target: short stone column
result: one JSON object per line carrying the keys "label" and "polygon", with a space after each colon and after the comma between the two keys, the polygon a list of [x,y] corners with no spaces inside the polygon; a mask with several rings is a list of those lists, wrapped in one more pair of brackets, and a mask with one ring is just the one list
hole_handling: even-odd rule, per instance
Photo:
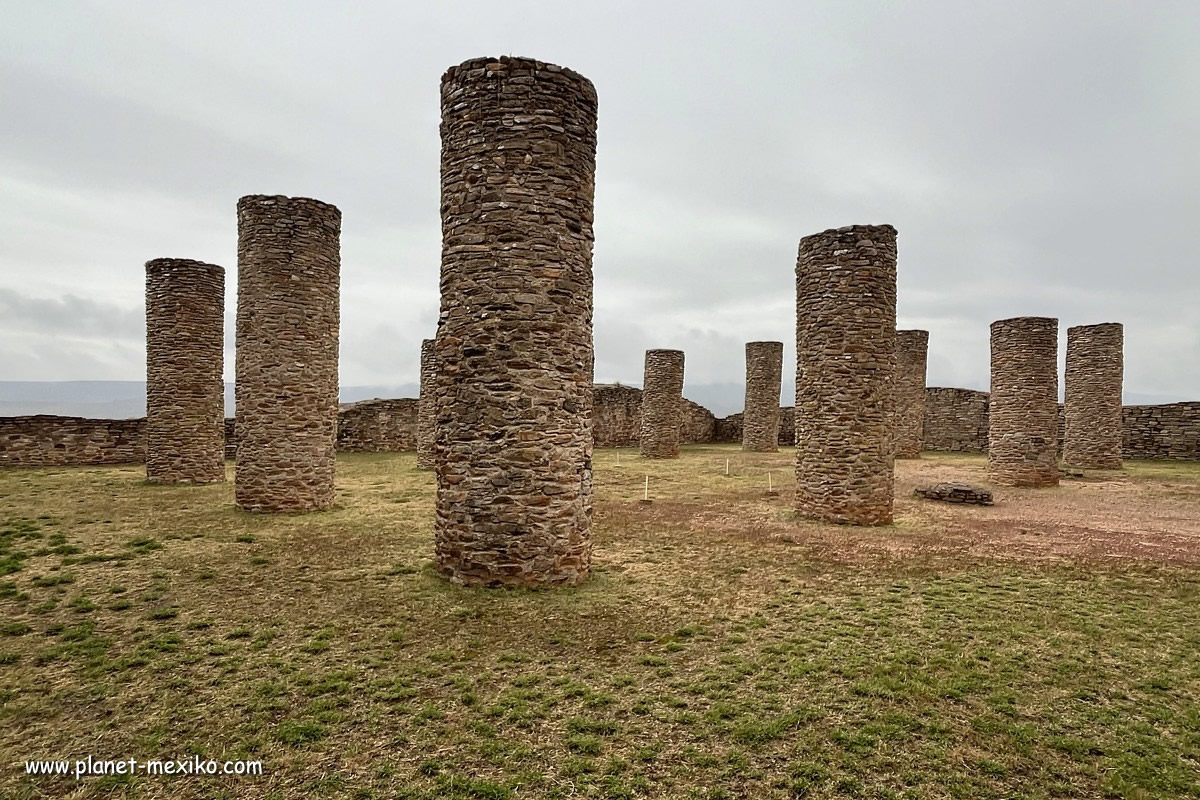
{"label": "short stone column", "polygon": [[797,447],[795,509],[800,517],[841,524],[882,525],[892,522],[894,485],[894,430],[896,347],[896,230],[890,225],[859,225],[826,231],[801,239],[796,270],[797,314],[796,340],[797,360],[795,435]]}
{"label": "short stone column", "polygon": [[640,413],[640,453],[642,457],[660,459],[677,458],[679,454],[680,431],[682,422],[682,390],[684,382],[684,351],[665,349],[652,349],[645,352],[643,389]]}
{"label": "short stone column", "polygon": [[434,438],[436,427],[436,340],[426,339],[421,342],[420,361],[420,377],[417,431],[417,466],[421,469],[434,469]]}
{"label": "short stone column", "polygon": [[441,214],[442,220],[441,313],[436,342],[436,477],[435,563],[441,574],[462,585],[572,586],[585,580],[590,570],[592,501],[593,215],[597,98],[592,82],[571,70],[526,58],[479,58],[448,69],[441,81]]}
{"label": "short stone column", "polygon": [[761,341],[747,343],[745,347],[746,361],[746,378],[742,442],[744,451],[755,452],[778,452],[780,409],[779,399],[781,389],[783,342]]}
{"label": "short stone column", "polygon": [[1084,469],[1120,469],[1122,465],[1123,328],[1119,322],[1070,327],[1067,333],[1065,376],[1065,431],[1062,462],[1067,466]]}
{"label": "short stone column", "polygon": [[306,511],[327,508],[334,503],[335,447],[337,435],[341,213],[337,208],[315,199],[252,195],[238,201],[238,302],[236,328],[236,405],[237,453],[235,501],[241,509],[264,512]]}
{"label": "short stone column", "polygon": [[208,483],[224,481],[224,383],[223,379],[224,311],[224,270],[218,266],[193,260],[164,258],[147,262],[145,298],[146,328],[146,480],[155,483]]}
{"label": "short stone column", "polygon": [[1058,391],[1057,356],[1058,320],[1053,318],[1021,317],[993,322],[990,329],[991,363],[988,442],[988,476],[994,482],[1002,485],[1028,487],[1058,485],[1060,472],[1057,463]]}
{"label": "short stone column", "polygon": [[922,330],[899,330],[896,335],[897,370],[895,383],[896,403],[896,458],[919,458],[923,443],[926,394],[926,381],[929,332]]}

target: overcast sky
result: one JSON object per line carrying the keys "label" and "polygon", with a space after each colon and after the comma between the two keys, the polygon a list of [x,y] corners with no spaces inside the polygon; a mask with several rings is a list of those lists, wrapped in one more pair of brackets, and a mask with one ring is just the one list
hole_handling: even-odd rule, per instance
{"label": "overcast sky", "polygon": [[572,67],[594,81],[600,98],[595,260],[596,379],[640,384],[644,349],[669,346],[687,351],[687,384],[741,383],[746,340],[784,340],[789,374],[794,364],[794,269],[798,239],[829,227],[886,222],[899,228],[899,327],[931,330],[928,384],[988,388],[988,323],[1017,315],[1057,316],[1063,349],[1068,325],[1124,322],[1127,399],[1200,400],[1200,2],[1012,1],[987,4],[961,2],[488,2],[76,2],[0,0],[0,380],[144,379],[144,261],[157,257],[193,257],[227,267],[227,378],[232,379],[237,198],[252,193],[303,195],[334,203],[343,210],[341,383],[398,384],[417,380],[420,339],[434,334],[438,303],[438,85],[444,69],[472,57],[510,53]]}

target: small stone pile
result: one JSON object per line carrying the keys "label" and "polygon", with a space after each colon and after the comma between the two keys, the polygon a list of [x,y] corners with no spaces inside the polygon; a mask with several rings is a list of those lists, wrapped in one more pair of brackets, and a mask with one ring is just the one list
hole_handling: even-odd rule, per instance
{"label": "small stone pile", "polygon": [[915,490],[915,494],[921,497],[932,500],[953,503],[982,505],[987,506],[993,505],[993,497],[990,491],[979,487],[975,487],[967,484],[943,482],[931,486],[919,487]]}

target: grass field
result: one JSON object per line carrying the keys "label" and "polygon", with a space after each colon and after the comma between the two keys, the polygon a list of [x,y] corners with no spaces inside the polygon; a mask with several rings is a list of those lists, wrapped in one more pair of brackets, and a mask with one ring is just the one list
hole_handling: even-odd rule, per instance
{"label": "grass field", "polygon": [[[790,511],[792,454],[745,456],[736,447],[691,447],[675,462],[642,463],[631,450],[597,452],[594,576],[581,589],[549,592],[461,589],[431,571],[433,478],[408,454],[339,456],[339,503],[333,511],[299,516],[256,516],[232,508],[232,486],[147,486],[141,467],[0,470],[0,797],[279,798],[853,797],[896,798],[1200,797],[1200,464],[1139,464],[1039,491],[999,490],[994,508],[936,505],[911,496],[916,483],[948,478],[983,481],[981,457],[940,455],[898,464],[896,525],[879,529],[838,528],[795,521]],[[83,759],[209,758],[262,760],[259,777],[25,777],[26,759]],[[647,473],[654,504],[637,504]],[[767,497],[767,471],[781,492]]]}

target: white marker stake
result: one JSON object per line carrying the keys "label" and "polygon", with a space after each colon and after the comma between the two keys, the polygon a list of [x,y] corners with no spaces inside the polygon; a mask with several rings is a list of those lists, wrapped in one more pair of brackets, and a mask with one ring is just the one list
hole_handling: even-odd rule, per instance
{"label": "white marker stake", "polygon": [[729,461],[728,457],[725,461],[725,475],[728,476],[729,474]]}
{"label": "white marker stake", "polygon": [[769,491],[773,491],[772,473],[769,470],[768,475],[768,487]]}
{"label": "white marker stake", "polygon": [[645,476],[644,491],[644,495],[643,499],[648,501],[648,486],[649,476],[647,475]]}

